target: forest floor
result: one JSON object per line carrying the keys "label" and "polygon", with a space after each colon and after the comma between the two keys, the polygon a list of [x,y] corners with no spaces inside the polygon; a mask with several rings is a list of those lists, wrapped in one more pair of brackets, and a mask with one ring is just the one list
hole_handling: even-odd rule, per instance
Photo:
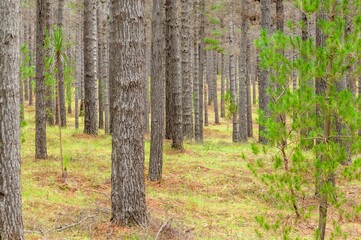
{"label": "forest floor", "polygon": [[[22,130],[22,180],[23,214],[26,233],[26,239],[158,239],[209,239],[259,239],[254,231],[258,226],[254,218],[258,214],[268,215],[275,213],[273,205],[262,200],[262,193],[266,192],[248,169],[247,164],[255,157],[249,144],[232,144],[231,139],[231,125],[224,121],[218,125],[213,124],[213,110],[209,108],[210,126],[205,128],[204,144],[186,142],[184,151],[175,151],[170,148],[170,142],[165,141],[164,152],[164,171],[162,181],[154,183],[146,180],[146,192],[150,223],[146,229],[136,227],[128,228],[111,226],[110,221],[111,136],[107,136],[101,131],[98,137],[91,137],[83,134],[81,129],[75,130],[73,114],[67,116],[67,128],[63,129],[63,147],[64,155],[68,162],[68,178],[66,184],[62,183],[59,156],[58,128],[49,128],[47,137],[49,160],[34,160],[35,116],[35,106],[26,106],[26,125]],[[355,239],[361,235],[361,219],[346,224],[352,231],[349,239]],[[316,224],[300,223],[303,237],[312,239]],[[149,158],[149,135],[147,135],[145,147],[146,159],[146,176]],[[360,183],[352,186],[357,198],[361,198]],[[260,239],[281,239],[280,236],[272,237],[272,233],[268,237],[264,236]]]}

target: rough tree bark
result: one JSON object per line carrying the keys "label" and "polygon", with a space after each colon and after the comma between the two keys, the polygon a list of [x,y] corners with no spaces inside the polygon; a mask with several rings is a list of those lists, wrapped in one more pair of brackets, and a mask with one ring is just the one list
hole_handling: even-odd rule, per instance
{"label": "rough tree bark", "polygon": [[183,134],[186,139],[193,139],[193,130],[192,107],[192,88],[191,67],[190,63],[191,59],[191,43],[190,28],[192,5],[192,0],[181,0],[182,7],[181,10],[181,19],[182,23],[181,32],[181,50],[182,72],[182,88],[183,94],[182,98],[183,118]]}
{"label": "rough tree bark", "polygon": [[196,141],[202,143],[203,141],[203,103],[204,105],[203,98],[203,90],[204,72],[206,56],[205,45],[204,41],[205,35],[205,0],[200,0],[200,10],[199,19],[200,23],[199,30],[199,36],[200,40],[199,49],[199,85],[198,83],[199,89],[199,122],[198,124],[199,126],[196,133]]}
{"label": "rough tree bark", "polygon": [[[229,62],[230,82],[230,90],[233,104],[236,104],[236,58],[232,53],[229,57]],[[235,110],[232,115],[232,121],[233,125],[232,132],[232,141],[237,143],[238,139],[238,126],[237,117],[237,113]],[[230,29],[230,34],[229,38],[231,47],[234,43],[234,26],[232,20],[229,27]]]}
{"label": "rough tree bark", "polygon": [[166,73],[167,81],[170,81],[171,93],[171,98],[167,99],[167,103],[170,99],[170,106],[172,107],[171,116],[171,129],[172,147],[178,149],[183,149],[183,135],[182,112],[182,82],[180,74],[180,65],[179,42],[179,28],[177,20],[178,18],[178,0],[166,0],[165,4],[166,6],[166,39],[167,43],[166,47],[167,51],[166,64]]}
{"label": "rough tree bark", "polygon": [[224,118],[225,116],[225,104],[224,100],[225,92],[225,60],[224,62],[225,57],[223,53],[221,55],[221,118]]}
{"label": "rough tree bark", "polygon": [[46,55],[46,46],[45,42],[46,32],[46,26],[48,22],[49,18],[49,14],[50,4],[48,0],[37,0],[37,23],[36,40],[37,44],[36,51],[36,116],[35,153],[35,157],[38,159],[47,159],[46,133],[46,119],[45,96],[45,80],[44,63]]}
{"label": "rough tree bark", "polygon": [[96,35],[97,37],[96,12],[96,0],[88,0],[84,2],[84,71],[85,75],[84,82],[84,112],[84,133],[91,135],[98,135],[97,114],[97,88],[96,84],[97,78],[97,42]]}
{"label": "rough tree bark", "polygon": [[[61,125],[62,127],[66,127],[66,108],[65,97],[64,76],[64,64],[61,58],[57,59],[56,60],[56,65],[58,70],[57,72],[58,78],[57,76],[58,81],[57,94],[59,94],[60,104],[60,117]],[[57,25],[59,28],[63,28],[63,22],[64,4],[64,0],[59,0],[58,2]],[[59,111],[57,109],[56,112],[56,120],[55,118],[56,124],[59,124],[59,119],[57,115]],[[57,101],[54,102],[56,102],[56,107],[58,108],[59,107]],[[64,30],[63,33],[64,35]]]}
{"label": "rough tree bark", "polygon": [[[21,195],[20,172],[20,111],[19,87],[20,73],[20,20],[20,0],[2,0],[0,4],[0,42],[0,137],[0,211],[0,239],[8,240],[24,240],[24,235],[22,217]],[[43,3],[38,8],[44,7]]]}
{"label": "rough tree bark", "polygon": [[97,46],[98,48],[97,53],[98,60],[97,58],[98,85],[98,99],[99,113],[98,117],[99,117],[98,125],[99,129],[103,129],[104,127],[104,119],[103,112],[104,114],[103,103],[103,88],[104,86],[103,73],[105,66],[103,66],[103,59],[102,46],[104,39],[105,36],[103,36],[102,27],[103,15],[102,10],[100,10],[101,5],[100,3],[97,9],[97,37],[98,41]]}
{"label": "rough tree bark", "polygon": [[197,0],[195,1],[194,2],[193,22],[194,30],[193,28],[194,34],[194,56],[193,83],[193,87],[194,103],[193,101],[194,109],[194,133],[196,141],[200,142],[200,127],[201,129],[199,117],[200,119],[200,111],[199,106],[200,108],[199,97],[199,62],[200,64],[199,57],[199,28],[199,20],[198,11],[199,5]]}
{"label": "rough tree bark", "polygon": [[144,131],[143,127],[144,119],[144,87],[145,49],[144,0],[112,0],[111,9],[111,17],[110,56],[110,79],[112,79],[114,86],[117,90],[113,96],[113,123],[112,178],[111,176],[112,192],[111,196],[112,208],[112,214],[111,221],[116,224],[125,225],[137,224],[143,226],[147,225],[144,178]]}
{"label": "rough tree bark", "polygon": [[242,29],[241,38],[241,46],[240,50],[241,54],[240,61],[239,92],[238,110],[239,118],[239,142],[247,142],[248,138],[248,123],[247,92],[247,55],[248,37],[247,35],[249,26],[247,12],[246,14],[247,9],[245,6],[245,1],[242,2],[241,25],[241,31]]}
{"label": "rough tree bark", "polygon": [[[269,114],[268,106],[269,104],[269,97],[267,93],[267,89],[269,85],[269,72],[265,69],[261,69],[260,67],[259,72],[259,108],[263,113],[266,119]],[[263,30],[268,32],[269,34],[271,31],[271,22],[272,24],[271,15],[271,0],[260,0],[261,6],[261,26]],[[264,137],[262,133],[266,130],[264,124],[259,124],[259,142],[265,144],[269,141]]]}
{"label": "rough tree bark", "polygon": [[218,67],[218,63],[217,58],[218,54],[217,52],[213,52],[213,61],[214,65],[213,70],[213,79],[212,77],[213,85],[213,100],[214,106],[215,120],[215,124],[219,124],[220,123],[219,116],[218,96],[217,93],[217,83]]}
{"label": "rough tree bark", "polygon": [[164,21],[164,0],[153,0],[152,32],[151,79],[151,136],[150,151],[149,172],[148,176],[151,181],[156,181],[160,180],[162,176],[163,156],[163,138],[164,118],[165,96],[165,70],[164,66],[165,60],[165,48],[163,23]]}

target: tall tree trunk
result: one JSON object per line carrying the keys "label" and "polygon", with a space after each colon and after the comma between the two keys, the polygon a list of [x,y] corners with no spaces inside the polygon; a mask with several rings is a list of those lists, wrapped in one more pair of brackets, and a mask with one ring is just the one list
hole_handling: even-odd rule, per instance
{"label": "tall tree trunk", "polygon": [[164,0],[153,0],[153,7],[152,30],[152,48],[151,71],[151,136],[150,151],[149,172],[148,176],[151,181],[156,181],[160,180],[162,176],[163,158],[163,140],[164,118],[165,96],[165,70],[164,66],[165,60],[165,53],[164,30],[163,26],[164,18]]}
{"label": "tall tree trunk", "polygon": [[213,70],[213,79],[212,77],[213,85],[213,96],[214,108],[215,120],[215,124],[219,124],[220,123],[219,116],[218,100],[217,89],[217,85],[218,67],[218,63],[217,59],[218,53],[214,51],[213,53],[213,57],[214,61],[213,60],[214,65]]}
{"label": "tall tree trunk", "polygon": [[137,224],[143,226],[147,225],[144,178],[144,133],[143,129],[144,119],[144,86],[145,78],[144,74],[145,62],[145,34],[144,11],[144,0],[124,0],[122,1],[112,0],[111,9],[112,27],[110,41],[110,56],[111,54],[110,76],[117,91],[113,94],[113,125],[112,176],[111,180],[112,188],[111,200],[112,204],[112,214],[111,221],[116,224],[125,225]]}
{"label": "tall tree trunk", "polygon": [[180,65],[179,42],[179,28],[177,20],[178,18],[178,0],[166,0],[166,34],[167,38],[166,39],[167,43],[166,47],[167,51],[166,64],[166,74],[167,80],[170,84],[171,90],[171,98],[167,99],[167,103],[170,99],[170,105],[172,109],[171,114],[171,130],[172,146],[173,148],[182,149],[183,147],[183,140],[182,107],[182,82],[180,74]]}
{"label": "tall tree trunk", "polygon": [[[259,71],[260,72],[259,77],[259,107],[261,112],[262,110],[264,117],[265,118],[267,118],[269,114],[268,106],[269,104],[269,97],[267,91],[269,84],[269,74],[268,70],[260,68]],[[271,16],[271,0],[260,0],[261,6],[261,26],[263,30],[268,32],[269,35],[271,32],[271,21],[272,23]],[[268,142],[267,140],[262,133],[266,130],[264,125],[265,119],[263,120],[259,125],[259,142],[265,144]]]}
{"label": "tall tree trunk", "polygon": [[84,90],[85,96],[84,103],[84,111],[85,116],[84,123],[84,133],[91,135],[98,135],[97,114],[97,88],[96,84],[97,78],[97,42],[96,35],[97,37],[96,22],[96,0],[88,0],[84,2],[84,70],[85,74],[84,83]]}
{"label": "tall tree trunk", "polygon": [[[60,116],[61,124],[62,127],[66,127],[66,108],[65,97],[64,76],[64,64],[61,58],[55,60],[61,62],[56,62],[57,68],[57,72],[58,78],[57,76],[58,83],[57,94],[59,94],[60,104]],[[64,0],[59,0],[58,3],[57,24],[59,28],[63,28],[63,20],[64,4]],[[56,124],[59,124],[59,119],[60,118],[56,117]],[[57,108],[59,108],[57,100],[56,103]],[[58,110],[56,110],[56,114],[58,114],[59,112]],[[63,31],[64,35],[65,31]]]}
{"label": "tall tree trunk", "polygon": [[209,125],[208,116],[208,107],[207,102],[209,89],[209,85],[206,83],[204,83],[204,106],[203,104],[204,108],[204,126],[208,126]]}
{"label": "tall tree trunk", "polygon": [[[19,97],[20,67],[20,26],[21,22],[20,7],[20,0],[2,0],[1,4],[0,19],[0,101],[0,174],[1,172],[0,183],[0,239],[15,239],[24,240],[24,234],[22,216],[21,191],[20,174],[20,161],[21,157],[20,148],[20,101]],[[45,5],[38,5],[39,8]]]}
{"label": "tall tree trunk", "polygon": [[245,6],[245,0],[242,4],[241,23],[241,31],[242,29],[241,38],[241,47],[240,51],[241,53],[240,62],[240,66],[239,73],[240,71],[239,82],[239,100],[238,104],[239,124],[239,142],[247,142],[248,138],[248,122],[247,91],[247,79],[248,81],[247,74],[248,74],[247,69],[247,58],[248,36],[247,37],[249,25],[248,22],[248,18],[246,14],[247,9]]}
{"label": "tall tree trunk", "polygon": [[[32,27],[30,24],[28,36],[29,37],[29,41],[30,59],[30,65],[34,65],[34,61],[35,57],[34,50],[32,49],[34,49],[32,37]],[[32,106],[33,104],[33,79],[31,76],[29,79],[29,105]]]}
{"label": "tall tree trunk", "polygon": [[46,119],[45,96],[45,80],[44,63],[46,55],[46,46],[45,42],[46,34],[46,26],[49,20],[49,16],[50,4],[48,0],[37,0],[37,28],[36,39],[37,44],[36,51],[36,118],[35,151],[35,157],[38,159],[47,159],[46,133]]}
{"label": "tall tree trunk", "polygon": [[97,50],[98,57],[97,61],[98,65],[97,64],[98,70],[97,69],[98,74],[98,95],[99,115],[99,125],[99,129],[103,129],[104,127],[104,120],[103,111],[104,113],[103,106],[103,98],[104,100],[103,93],[104,81],[102,77],[103,77],[102,71],[104,71],[104,69],[102,57],[102,46],[104,39],[103,40],[102,29],[102,20],[103,22],[102,10],[98,9],[100,8],[100,3],[97,9],[97,33],[98,45],[97,43],[98,51]]}
{"label": "tall tree trunk", "polygon": [[79,129],[79,101],[81,89],[81,67],[82,69],[81,62],[81,57],[82,57],[80,44],[78,43],[81,43],[81,34],[80,25],[76,32],[77,47],[76,50],[76,73],[75,92],[75,128],[78,129]]}
{"label": "tall tree trunk", "polygon": [[196,0],[195,2],[194,0],[194,5],[193,9],[194,9],[193,23],[194,29],[193,28],[194,36],[194,56],[193,83],[193,87],[194,103],[193,101],[194,109],[194,133],[196,141],[200,141],[200,127],[201,129],[199,117],[200,119],[200,111],[199,106],[200,108],[199,97],[199,62],[200,64],[199,57],[199,44],[198,40],[199,36],[199,22],[198,9],[199,7],[198,0]]}
{"label": "tall tree trunk", "polygon": [[199,99],[199,117],[198,128],[196,129],[196,133],[195,138],[197,142],[203,142],[203,103],[204,105],[203,98],[203,92],[204,72],[206,57],[205,45],[204,41],[205,35],[205,0],[200,0],[200,10],[199,19],[200,23],[199,30],[199,36],[200,40],[199,49],[199,85],[198,83],[199,89],[199,95],[198,93]]}
{"label": "tall tree trunk", "polygon": [[181,19],[182,23],[181,34],[181,44],[182,54],[181,58],[182,64],[182,88],[183,94],[182,98],[183,118],[183,134],[186,139],[193,139],[193,130],[192,107],[192,88],[191,67],[190,63],[191,59],[191,45],[190,26],[192,6],[192,0],[181,0],[182,7],[181,10]]}
{"label": "tall tree trunk", "polygon": [[102,49],[103,53],[103,57],[102,59],[104,68],[102,78],[104,82],[104,114],[105,120],[104,118],[105,123],[104,126],[105,134],[110,134],[110,114],[109,93],[109,39],[109,19],[108,21],[109,13],[109,2],[106,2],[104,8],[106,15],[105,19],[103,23],[103,33],[104,39]]}
{"label": "tall tree trunk", "polygon": [[225,93],[225,61],[225,57],[223,53],[221,55],[221,118],[224,118],[225,116],[225,103],[224,99]]}
{"label": "tall tree trunk", "polygon": [[250,75],[251,69],[250,71],[251,66],[250,57],[251,51],[250,53],[251,45],[249,41],[249,38],[247,38],[247,48],[246,59],[247,71],[246,78],[247,84],[246,82],[247,101],[247,118],[248,122],[247,126],[248,132],[248,137],[253,137],[253,128],[252,111],[251,92],[251,82]]}
{"label": "tall tree trunk", "polygon": [[[229,56],[229,60],[230,84],[230,90],[232,98],[232,105],[237,103],[236,102],[236,58],[233,54]],[[237,110],[230,114],[232,114],[232,120],[233,124],[232,133],[232,141],[234,142],[238,142],[238,127],[237,114]],[[230,23],[230,37],[229,37],[231,47],[234,43],[234,26],[232,20]]]}

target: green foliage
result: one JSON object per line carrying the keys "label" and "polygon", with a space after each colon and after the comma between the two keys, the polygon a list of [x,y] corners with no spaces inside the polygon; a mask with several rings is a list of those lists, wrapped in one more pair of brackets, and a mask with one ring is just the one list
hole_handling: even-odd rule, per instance
{"label": "green foliage", "polygon": [[238,106],[237,105],[233,100],[232,98],[231,91],[229,90],[227,90],[224,95],[223,97],[225,105],[225,117],[228,121],[232,121],[231,120],[234,113],[237,113]]}
{"label": "green foliage", "polygon": [[[330,15],[328,21],[317,21],[319,26],[325,38],[325,45],[321,47],[317,45],[315,40],[311,38],[303,41],[300,36],[292,36],[278,32],[269,36],[266,31],[262,31],[260,37],[255,44],[260,50],[261,67],[268,70],[270,74],[270,85],[268,92],[270,98],[269,113],[260,112],[259,123],[265,126],[265,131],[260,133],[268,139],[271,147],[276,147],[279,151],[273,155],[269,162],[254,161],[249,163],[249,169],[269,189],[263,197],[263,201],[275,203],[280,211],[269,219],[263,215],[256,219],[260,227],[265,231],[272,231],[286,239],[295,239],[297,235],[297,226],[291,221],[287,224],[270,224],[279,221],[283,221],[293,214],[295,221],[310,218],[312,212],[316,215],[316,209],[304,202],[314,198],[314,190],[317,186],[320,195],[325,197],[329,205],[349,216],[353,215],[352,211],[343,207],[347,201],[340,187],[335,186],[331,180],[335,178],[344,180],[336,182],[352,181],[360,178],[361,163],[359,159],[354,159],[350,165],[344,164],[361,151],[358,130],[361,122],[360,105],[361,99],[355,97],[349,89],[342,87],[347,77],[359,74],[357,67],[361,52],[359,15],[350,15],[353,24],[347,35],[345,34],[346,24],[344,12],[351,12],[353,4],[359,4],[359,0],[351,1],[337,1],[325,0],[325,13]],[[300,0],[295,3],[308,14],[321,11],[321,1]],[[335,223],[331,234],[334,239],[344,238],[345,234],[340,229],[340,223]],[[326,90],[316,94],[313,81],[317,84],[323,80],[326,84]],[[299,53],[294,59],[285,58],[284,52],[295,50]],[[297,79],[299,88],[291,91],[290,87]],[[259,151],[252,145],[252,151],[259,156]],[[302,27],[302,23],[296,23],[296,27]],[[330,127],[330,132],[326,131],[325,125]],[[299,77],[294,78],[293,72]],[[289,21],[288,25],[293,26]]]}

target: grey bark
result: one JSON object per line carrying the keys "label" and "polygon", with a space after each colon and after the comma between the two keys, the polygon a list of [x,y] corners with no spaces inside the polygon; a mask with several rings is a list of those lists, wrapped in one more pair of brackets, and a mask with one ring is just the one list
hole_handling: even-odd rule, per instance
{"label": "grey bark", "polygon": [[[248,20],[245,11],[247,10],[243,7],[241,17],[241,31],[242,29],[241,38],[241,47],[240,51],[241,53],[240,62],[240,66],[239,73],[240,71],[239,82],[239,99],[238,103],[239,125],[239,142],[247,142],[248,138],[248,122],[247,91],[247,80],[248,82],[247,73],[247,57],[248,35],[247,37],[249,25]],[[244,6],[244,1],[243,4]]]}
{"label": "grey bark", "polygon": [[164,18],[164,0],[153,0],[153,7],[152,30],[151,76],[151,134],[150,151],[149,172],[148,176],[151,181],[156,181],[160,180],[162,176],[163,158],[163,139],[165,99],[165,53],[164,30],[163,26]]}
{"label": "grey bark", "polygon": [[[259,80],[259,105],[260,111],[262,111],[264,115],[265,118],[267,118],[269,114],[269,108],[268,110],[269,101],[269,97],[267,93],[267,89],[269,86],[269,74],[268,70],[264,69],[260,69]],[[261,6],[261,28],[269,33],[271,33],[271,22],[272,24],[271,15],[271,0],[260,0]],[[259,142],[265,144],[268,142],[267,140],[262,133],[266,130],[263,122],[259,125]]]}
{"label": "grey bark", "polygon": [[0,239],[9,240],[24,240],[24,234],[22,216],[21,191],[20,174],[20,162],[21,158],[20,145],[20,110],[19,88],[20,76],[20,26],[21,22],[20,13],[20,0],[2,0],[0,4],[0,42],[0,138],[0,231]]}
{"label": "grey bark", "polygon": [[181,19],[182,23],[181,32],[181,50],[182,72],[182,88],[183,94],[182,98],[183,118],[183,134],[186,139],[192,139],[193,137],[192,100],[192,82],[191,73],[192,73],[190,64],[191,60],[191,46],[190,25],[191,21],[192,1],[190,0],[181,0]]}
{"label": "grey bark", "polygon": [[217,58],[218,54],[217,52],[213,52],[213,73],[212,77],[213,85],[213,100],[214,108],[215,120],[215,124],[219,124],[220,123],[219,116],[218,96],[217,93],[217,83],[218,67],[218,63]]}
{"label": "grey bark", "polygon": [[225,57],[223,53],[221,55],[221,73],[220,71],[221,77],[221,118],[224,118],[225,116],[225,103],[224,99],[225,93],[225,61]]}
{"label": "grey bark", "polygon": [[[35,60],[34,54],[35,56],[33,49],[32,31],[32,28],[33,27],[29,26],[29,34],[28,32],[29,43],[30,65],[33,65],[34,63],[34,58]],[[33,104],[33,80],[31,76],[29,79],[29,105],[32,106]]]}
{"label": "grey bark", "polygon": [[166,0],[166,37],[166,47],[167,51],[166,64],[166,75],[169,86],[167,87],[171,87],[171,97],[167,99],[167,103],[170,99],[170,105],[172,109],[171,114],[170,122],[171,129],[172,147],[178,149],[183,148],[183,135],[182,112],[182,82],[180,74],[180,65],[179,42],[179,28],[177,20],[178,18],[178,0]]}
{"label": "grey bark", "polygon": [[247,121],[248,137],[253,137],[253,129],[252,110],[251,91],[251,82],[250,75],[251,69],[250,71],[251,65],[250,54],[251,45],[249,41],[249,38],[247,38],[247,45],[246,62],[247,68],[246,81],[247,103]]}
{"label": "grey bark", "polygon": [[199,33],[198,29],[199,27],[199,21],[198,10],[199,6],[198,1],[194,1],[194,5],[193,9],[194,9],[193,23],[194,29],[193,28],[194,34],[194,60],[193,62],[194,66],[193,73],[193,87],[194,103],[193,101],[194,109],[194,133],[196,141],[200,141],[200,128],[203,126],[200,126],[200,112],[199,105],[200,107],[199,98],[199,62],[200,64],[199,57],[199,41],[198,43]]}
{"label": "grey bark", "polygon": [[[60,104],[60,116],[61,125],[62,127],[66,127],[66,108],[65,97],[64,76],[64,64],[62,60],[62,58],[58,58],[57,60],[56,58],[57,72],[57,78],[58,82],[57,83],[58,85],[57,90],[57,94],[59,94]],[[58,27],[63,28],[63,20],[64,4],[64,0],[59,0],[58,2],[57,23]],[[59,119],[57,115],[59,112],[57,109],[56,112],[56,124],[59,124]],[[58,103],[56,100],[56,106],[58,109]],[[63,38],[64,36],[64,30],[63,32]]]}
{"label": "grey bark", "polygon": [[199,89],[199,119],[198,126],[196,134],[196,141],[202,143],[203,141],[203,104],[207,102],[203,102],[203,92],[204,72],[206,57],[205,45],[204,41],[205,35],[205,0],[200,0],[200,7],[199,22],[200,20],[199,33],[200,42],[199,47],[199,85],[198,83]]}
{"label": "grey bark", "polygon": [[111,5],[111,25],[110,48],[110,76],[117,91],[113,94],[113,126],[112,175],[111,179],[112,191],[111,197],[112,207],[112,214],[111,221],[116,224],[125,225],[137,224],[143,226],[147,225],[144,178],[144,133],[143,129],[144,119],[144,99],[143,95],[145,78],[144,74],[145,62],[145,34],[144,11],[144,0],[124,0],[122,1],[112,0]]}
{"label": "grey bark", "polygon": [[45,36],[46,38],[46,26],[49,20],[49,10],[50,4],[48,0],[37,0],[37,24],[36,39],[37,44],[36,51],[36,123],[35,146],[35,157],[38,159],[47,159],[46,133],[46,119],[45,96],[45,81],[44,62],[46,55]]}
{"label": "grey bark", "polygon": [[98,76],[98,99],[99,113],[98,117],[99,117],[98,123],[99,129],[103,129],[104,127],[104,118],[103,114],[104,110],[103,109],[103,91],[104,83],[102,71],[104,70],[105,66],[103,66],[102,46],[103,44],[104,38],[102,30],[102,23],[103,19],[102,10],[98,9],[100,8],[100,3],[97,9],[97,37],[98,41],[97,45],[98,49],[97,53],[98,55],[97,64],[98,70],[97,68]]}
{"label": "grey bark", "polygon": [[97,112],[97,88],[96,84],[97,78],[97,41],[96,37],[97,33],[96,16],[96,0],[88,0],[84,2],[84,74],[85,72],[84,84],[84,133],[91,135],[98,135]]}
{"label": "grey bark", "polygon": [[[232,53],[229,57],[229,61],[230,83],[230,88],[232,99],[233,104],[236,104],[236,58]],[[232,115],[232,121],[233,125],[232,130],[232,141],[237,143],[238,139],[238,129],[237,112],[233,112]],[[231,47],[234,43],[234,26],[232,20],[230,23],[230,34],[229,38]]]}

